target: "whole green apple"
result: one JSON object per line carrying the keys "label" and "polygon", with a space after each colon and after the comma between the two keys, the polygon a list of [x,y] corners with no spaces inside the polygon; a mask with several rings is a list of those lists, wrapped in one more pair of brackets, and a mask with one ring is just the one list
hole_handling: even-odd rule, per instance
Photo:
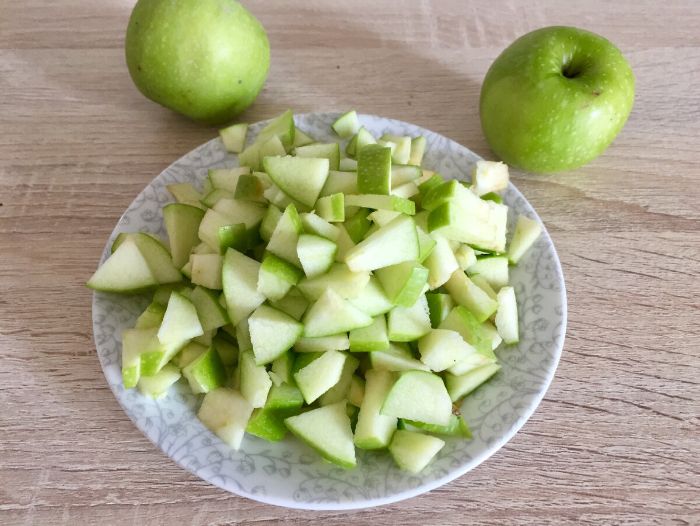
{"label": "whole green apple", "polygon": [[133,10],[127,30],[125,47],[127,64],[131,76],[138,89],[149,99],[198,121],[213,124],[223,124],[249,106],[259,93],[267,76],[270,57],[268,40],[263,27],[254,16],[235,0],[139,0]]}
{"label": "whole green apple", "polygon": [[634,97],[634,77],[628,62],[613,44],[599,35],[572,27],[547,27],[526,34],[505,49],[488,70],[481,90],[480,109],[482,129],[493,151],[506,163],[533,172],[552,172],[579,167],[601,154],[621,130],[632,108]]}

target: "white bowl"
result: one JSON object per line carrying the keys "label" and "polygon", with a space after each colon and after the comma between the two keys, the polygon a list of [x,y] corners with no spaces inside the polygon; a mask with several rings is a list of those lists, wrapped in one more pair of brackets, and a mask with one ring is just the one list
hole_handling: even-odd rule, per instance
{"label": "white bowl", "polygon": [[[566,295],[561,267],[551,239],[546,231],[511,273],[519,304],[521,340],[517,347],[505,347],[497,351],[502,368],[494,378],[465,400],[462,411],[474,435],[473,440],[450,439],[434,461],[418,476],[399,470],[386,452],[358,451],[358,466],[352,470],[344,470],[322,461],[316,453],[292,437],[273,444],[249,435],[244,440],[240,451],[232,451],[195,418],[199,398],[191,394],[183,381],[179,382],[165,398],[155,401],[134,390],[123,390],[120,369],[120,331],[131,326],[148,302],[147,297],[124,297],[96,292],[93,301],[93,328],[97,351],[106,378],[117,399],[137,427],[166,454],[183,467],[203,479],[230,492],[269,504],[305,509],[334,510],[369,507],[398,501],[432,490],[464,474],[488,458],[507,442],[534,412],[552,380],[562,349],[566,324]],[[119,232],[147,231],[166,237],[160,209],[172,199],[164,186],[178,182],[201,184],[209,168],[237,166],[237,158],[225,152],[221,141],[217,138],[197,148],[176,161],[151,182],[134,200],[119,221],[105,246],[102,260],[106,259],[112,242]],[[427,145],[424,165],[448,178],[465,178],[479,157],[468,149],[438,134],[411,124],[369,115],[360,115],[361,123],[376,136],[386,133],[426,137]],[[335,140],[329,125],[339,116],[333,112],[296,115],[297,125],[318,140]],[[502,197],[511,210],[510,224],[519,213],[539,220],[532,207],[514,186],[510,185]],[[249,127],[249,137],[255,135],[265,123],[258,123]]]}

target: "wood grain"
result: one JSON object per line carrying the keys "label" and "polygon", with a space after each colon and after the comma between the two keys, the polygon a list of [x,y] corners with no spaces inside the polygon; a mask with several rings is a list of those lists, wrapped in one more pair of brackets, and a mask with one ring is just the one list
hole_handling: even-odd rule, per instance
{"label": "wood grain", "polygon": [[514,179],[548,225],[562,260],[568,288],[569,326],[564,354],[554,381],[539,410],[512,441],[487,462],[456,481],[421,497],[386,507],[354,512],[311,513],[266,506],[225,493],[181,470],[140,434],[117,405],[102,376],[91,335],[90,294],[83,286],[95,266],[108,233],[132,198],[170,162],[213,136],[214,131],[189,122],[144,99],[133,87],[124,65],[122,39],[133,1],[30,0],[0,3],[0,356],[0,524],[268,524],[317,522],[321,524],[700,524],[700,379],[700,186],[698,182],[700,151],[700,4],[691,0],[662,2],[472,1],[456,0],[245,2],[267,28],[273,51],[272,71],[262,95],[242,119],[253,122],[291,107],[298,111],[358,110],[414,122],[457,140],[487,157],[493,157],[480,132],[477,107],[480,82],[491,61],[510,41],[528,30],[551,24],[578,25],[606,35],[624,51],[637,75],[637,100],[627,127],[605,155],[579,171],[549,176],[516,173]]}

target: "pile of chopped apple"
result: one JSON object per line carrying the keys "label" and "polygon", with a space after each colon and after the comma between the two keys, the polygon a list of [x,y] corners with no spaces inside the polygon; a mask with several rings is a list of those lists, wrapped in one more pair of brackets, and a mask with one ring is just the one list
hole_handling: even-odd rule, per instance
{"label": "pile of chopped apple", "polygon": [[112,254],[87,283],[92,289],[125,294],[155,290],[151,304],[122,336],[122,370],[124,388],[136,387],[144,394],[158,398],[183,376],[194,394],[204,394],[198,416],[204,424],[234,449],[239,449],[245,432],[270,441],[280,441],[290,431],[332,462],[349,468],[356,465],[355,449],[387,449],[401,468],[418,473],[444,445],[443,437],[470,437],[469,428],[457,409],[459,402],[499,371],[496,348],[518,342],[518,316],[514,290],[509,284],[509,270],[541,233],[539,223],[521,216],[506,248],[507,207],[498,195],[508,184],[508,168],[501,163],[478,161],[469,183],[446,179],[421,166],[426,139],[387,135],[375,139],[351,110],[332,124],[340,142],[318,143],[296,127],[291,111],[275,119],[244,149],[247,125],[237,124],[220,132],[227,150],[238,154],[240,167],[210,170],[202,191],[187,183],[168,186],[177,201],[162,208],[168,243],[146,233],[121,233],[113,243]]}

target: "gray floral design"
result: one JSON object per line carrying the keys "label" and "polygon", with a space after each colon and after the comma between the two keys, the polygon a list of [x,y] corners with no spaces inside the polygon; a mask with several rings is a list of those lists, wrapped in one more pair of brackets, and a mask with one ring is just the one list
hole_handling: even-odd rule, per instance
{"label": "gray floral design", "polygon": [[[190,393],[184,382],[179,382],[165,398],[155,401],[143,396],[137,390],[124,390],[121,384],[120,363],[120,331],[132,325],[149,300],[145,297],[123,297],[96,292],[93,302],[93,330],[97,350],[106,378],[118,401],[139,429],[169,456],[183,467],[205,480],[233,493],[270,504],[305,509],[346,509],[368,507],[402,500],[433,489],[463,475],[493,454],[514,435],[536,409],[554,374],[562,350],[566,324],[566,298],[561,267],[550,237],[546,231],[511,274],[520,307],[521,342],[518,346],[501,348],[497,353],[504,367],[491,381],[465,400],[462,410],[474,434],[472,441],[451,439],[428,468],[417,477],[398,470],[387,454],[358,451],[358,467],[353,470],[344,470],[324,462],[308,447],[290,437],[276,445],[247,435],[240,451],[232,451],[197,420],[196,412],[200,399]],[[102,260],[108,256],[110,245],[119,232],[146,231],[165,237],[161,207],[171,200],[165,185],[180,182],[189,182],[199,187],[210,168],[237,166],[237,158],[225,152],[218,137],[199,147],[172,164],[149,184],[131,204],[119,221],[105,247]],[[369,115],[360,115],[363,125],[376,136],[385,133],[427,137],[427,149],[424,165],[449,178],[465,179],[479,157],[466,148],[440,135],[411,124]],[[297,125],[318,140],[335,140],[329,126],[339,114],[317,113],[296,116]],[[503,198],[511,209],[511,223],[519,213],[537,219],[537,214],[514,186],[510,185]],[[254,136],[266,123],[251,125],[249,134]]]}

